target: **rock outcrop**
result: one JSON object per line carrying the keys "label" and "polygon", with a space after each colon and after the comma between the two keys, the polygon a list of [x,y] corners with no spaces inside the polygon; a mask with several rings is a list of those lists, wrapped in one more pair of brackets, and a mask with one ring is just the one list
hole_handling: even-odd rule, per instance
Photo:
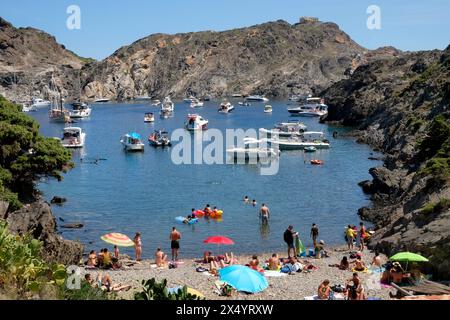
{"label": "rock outcrop", "polygon": [[45,260],[52,263],[61,263],[67,265],[78,264],[82,256],[83,250],[83,246],[79,243],[73,241],[65,240],[56,232],[56,223],[50,207],[46,202],[37,202],[26,206],[19,210],[13,212],[7,213],[0,217],[6,220],[9,230],[14,233],[21,235],[30,232],[33,237],[43,242],[43,248],[42,253]]}
{"label": "rock outcrop", "polygon": [[360,216],[375,223],[377,231],[372,240],[371,244],[388,253],[400,250],[418,251],[430,256],[438,274],[442,277],[450,277],[450,121],[450,47],[443,51],[416,52],[372,62],[357,68],[350,78],[339,82],[322,92],[329,104],[329,115],[323,120],[357,127],[353,134],[360,142],[364,142],[385,153],[384,167],[370,169],[373,180],[360,183],[366,193],[372,194],[373,207],[359,209]]}

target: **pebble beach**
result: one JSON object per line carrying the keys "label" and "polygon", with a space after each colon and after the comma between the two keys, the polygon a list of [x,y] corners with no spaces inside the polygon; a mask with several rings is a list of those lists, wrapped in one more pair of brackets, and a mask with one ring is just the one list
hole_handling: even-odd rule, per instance
{"label": "pebble beach", "polygon": [[[152,260],[144,260],[138,263],[128,260],[123,260],[123,267],[118,270],[86,270],[85,272],[95,276],[100,272],[109,273],[115,283],[131,285],[131,289],[117,294],[117,299],[133,299],[134,293],[141,290],[141,281],[156,278],[157,282],[167,278],[169,288],[186,285],[197,290],[203,294],[207,300],[303,300],[316,294],[318,287],[323,280],[328,279],[331,286],[340,284],[345,286],[346,280],[351,278],[353,272],[349,270],[345,271],[328,265],[338,264],[344,255],[349,255],[345,247],[335,247],[328,250],[330,257],[321,259],[309,258],[304,258],[318,268],[310,272],[300,272],[275,277],[267,276],[269,287],[260,293],[252,294],[237,292],[230,297],[220,296],[216,287],[215,282],[220,278],[205,272],[197,272],[195,267],[202,266],[208,269],[208,265],[197,262],[201,259],[181,259],[182,263],[175,269],[157,268]],[[395,292],[392,288],[379,284],[380,273],[368,271],[369,273],[359,272],[360,277],[364,285],[367,295],[371,299],[390,299],[389,292]],[[369,266],[374,253],[363,251],[363,261]],[[251,259],[251,255],[236,256],[240,264],[247,264]],[[272,255],[267,253],[258,255],[260,265]],[[287,253],[279,253],[279,257],[284,257]],[[386,257],[382,256],[383,261],[386,261]]]}

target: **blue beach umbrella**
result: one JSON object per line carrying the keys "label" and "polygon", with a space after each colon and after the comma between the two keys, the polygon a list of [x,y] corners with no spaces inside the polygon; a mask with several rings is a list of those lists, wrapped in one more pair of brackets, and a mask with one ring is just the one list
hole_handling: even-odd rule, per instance
{"label": "blue beach umbrella", "polygon": [[268,283],[266,278],[258,272],[246,266],[240,265],[232,265],[224,268],[219,271],[220,279],[233,287],[237,290],[247,292],[254,293],[262,291],[268,287]]}

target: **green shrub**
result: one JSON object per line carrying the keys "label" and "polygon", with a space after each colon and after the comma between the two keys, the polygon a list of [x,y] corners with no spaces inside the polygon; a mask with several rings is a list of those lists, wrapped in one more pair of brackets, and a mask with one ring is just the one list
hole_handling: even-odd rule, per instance
{"label": "green shrub", "polygon": [[186,285],[174,293],[169,293],[167,286],[167,280],[165,279],[160,283],[156,282],[155,278],[148,280],[143,280],[142,283],[143,291],[135,293],[134,299],[137,300],[200,300],[200,297],[189,293]]}

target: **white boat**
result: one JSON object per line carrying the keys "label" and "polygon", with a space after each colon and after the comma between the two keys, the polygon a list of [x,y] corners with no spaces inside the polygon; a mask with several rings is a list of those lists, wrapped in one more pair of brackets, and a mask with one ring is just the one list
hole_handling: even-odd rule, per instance
{"label": "white boat", "polygon": [[51,101],[40,99],[42,98],[33,98],[31,103],[31,107],[36,108],[45,107],[49,107],[51,105]]}
{"label": "white boat", "polygon": [[157,106],[161,104],[161,101],[158,99],[154,100],[153,100],[151,104],[153,106]]}
{"label": "white boat", "polygon": [[271,105],[265,105],[264,109],[264,113],[272,113],[273,109]]}
{"label": "white boat", "polygon": [[328,140],[324,138],[323,132],[305,132],[300,136],[292,136],[288,138],[283,139],[277,138],[279,139],[265,139],[271,146],[275,146],[279,148],[279,150],[297,150],[304,149],[308,147],[314,147],[317,149],[327,149],[331,146]]}
{"label": "white boat", "polygon": [[238,102],[239,105],[244,106],[250,106],[252,105],[248,102]]}
{"label": "white boat", "polygon": [[91,114],[92,109],[90,108],[88,104],[84,103],[77,102],[72,104],[72,110],[69,115],[71,119],[72,118],[85,118],[90,116]]}
{"label": "white boat", "polygon": [[291,122],[285,122],[279,123],[275,125],[274,129],[269,130],[264,128],[260,128],[259,131],[261,134],[265,134],[269,137],[276,136],[284,138],[294,136],[299,136],[304,134],[304,133],[307,129],[306,125],[298,121],[293,121]]}
{"label": "white boat", "polygon": [[243,161],[254,160],[258,161],[265,160],[275,159],[279,157],[280,151],[270,147],[261,147],[259,144],[264,140],[259,140],[252,138],[244,138],[244,147],[236,147],[227,149],[226,152],[227,156],[235,160],[239,160]]}
{"label": "white boat", "polygon": [[192,108],[196,108],[203,107],[204,105],[204,103],[199,100],[195,98],[194,98],[190,104],[191,109]]}
{"label": "white boat", "polygon": [[171,146],[171,142],[167,131],[159,130],[155,130],[148,138],[149,144],[155,147],[160,147]]}
{"label": "white boat", "polygon": [[193,96],[189,96],[189,97],[182,100],[186,103],[190,103],[188,104],[192,103],[194,100],[198,100]]}
{"label": "white boat", "polygon": [[188,131],[205,130],[207,129],[207,124],[208,126],[209,121],[205,119],[201,116],[197,114],[188,114],[188,118],[186,122],[185,123],[185,127]]}
{"label": "white boat", "polygon": [[145,123],[154,122],[154,114],[152,113],[145,113],[144,117],[144,121]]}
{"label": "white boat", "polygon": [[65,109],[63,105],[63,101],[62,101],[61,97],[56,97],[55,95],[54,101],[52,104],[51,108],[49,111],[49,120],[53,122],[57,122],[66,123],[70,122],[70,114],[69,110]]}
{"label": "white boat", "polygon": [[174,111],[174,104],[171,100],[170,97],[165,97],[162,103],[161,110],[162,111],[167,111],[171,112]]}
{"label": "white boat", "polygon": [[328,107],[321,98],[307,98],[306,103],[300,106],[291,108],[288,108],[288,112],[292,114],[291,115],[295,116],[314,117],[320,117],[325,115],[328,114]]}
{"label": "white boat", "polygon": [[230,113],[233,109],[234,111],[234,106],[229,102],[222,102],[218,110],[219,113]]}
{"label": "white boat", "polygon": [[29,106],[25,104],[22,104],[22,112],[32,112],[37,111],[37,108],[32,106],[32,105]]}
{"label": "white boat", "polygon": [[138,96],[133,99],[135,101],[150,101],[151,99],[151,97],[147,96]]}
{"label": "white boat", "polygon": [[245,98],[247,99],[245,100],[249,101],[253,101],[266,102],[270,100],[260,95],[252,95]]}
{"label": "white boat", "polygon": [[235,93],[231,95],[233,96],[231,97],[236,98],[240,98],[244,95],[237,93]]}
{"label": "white boat", "polygon": [[94,101],[96,103],[106,103],[110,101],[109,99],[105,98],[99,98]]}
{"label": "white boat", "polygon": [[125,151],[144,151],[144,145],[141,140],[141,136],[137,133],[133,132],[123,135],[120,140],[123,146]]}
{"label": "white boat", "polygon": [[69,148],[80,148],[84,147],[85,143],[86,134],[85,133],[81,128],[77,127],[65,127],[63,133],[63,137],[61,141],[61,145],[64,147]]}

